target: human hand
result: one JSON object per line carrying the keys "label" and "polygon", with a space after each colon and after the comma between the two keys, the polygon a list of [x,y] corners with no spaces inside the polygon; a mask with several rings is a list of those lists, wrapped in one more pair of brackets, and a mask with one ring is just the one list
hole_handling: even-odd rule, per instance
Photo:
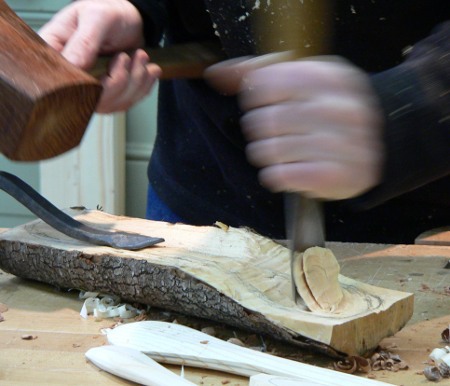
{"label": "human hand", "polygon": [[[73,2],[59,12],[45,25],[41,29],[39,33],[44,40],[63,55],[66,59],[82,69],[88,70],[94,63],[99,54],[105,54],[118,53],[111,62],[108,74],[102,77],[103,92],[96,110],[101,113],[106,113],[125,110],[148,94],[162,70],[155,64],[149,63],[149,57],[144,51],[137,48],[143,45],[142,22],[139,12],[128,0],[84,0]],[[137,49],[132,55],[123,52]]]}
{"label": "human hand", "polygon": [[241,121],[242,130],[249,142],[246,151],[249,162],[260,168],[259,177],[262,184],[272,191],[299,191],[311,197],[329,199],[343,199],[360,195],[380,182],[383,161],[382,116],[378,106],[376,96],[372,90],[367,75],[356,67],[342,61],[334,61],[312,58],[308,60],[274,63],[273,55],[265,58],[234,60],[216,65],[207,70],[206,76],[218,89],[228,94],[239,94],[240,105],[245,113]]}

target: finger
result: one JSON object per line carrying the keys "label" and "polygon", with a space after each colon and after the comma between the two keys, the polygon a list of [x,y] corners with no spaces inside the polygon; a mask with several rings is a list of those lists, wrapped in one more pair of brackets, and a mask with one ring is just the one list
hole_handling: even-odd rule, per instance
{"label": "finger", "polygon": [[129,73],[131,66],[131,58],[125,53],[120,53],[114,57],[110,64],[110,68],[109,73],[101,78],[102,85],[104,90],[96,110],[100,113],[107,113],[115,111],[116,105],[116,101],[124,91],[128,85]]}
{"label": "finger", "polygon": [[308,158],[309,155],[302,149],[308,140],[303,137],[289,135],[289,136],[271,138],[249,143],[246,148],[246,157],[251,164],[259,168],[267,167],[272,165],[295,162],[305,162]]}
{"label": "finger", "polygon": [[[274,192],[291,191],[296,191],[301,192],[310,197],[337,200],[349,198],[362,194],[377,184],[380,177],[369,168],[367,173],[355,173],[355,170],[344,167],[337,163],[326,161],[320,162],[307,162],[301,163],[276,165],[262,169],[259,174],[259,179],[262,185]],[[360,169],[364,169],[361,165]]]}
{"label": "finger", "polygon": [[[249,111],[242,117],[240,122],[243,133],[247,140],[252,141],[293,134],[301,135],[302,134],[307,134],[314,130],[318,124],[318,117],[311,112],[308,114],[309,107],[307,106],[312,102],[306,102],[302,103],[289,101],[276,104],[260,107]],[[324,118],[322,124],[328,123]]]}
{"label": "finger", "polygon": [[313,98],[317,95],[326,94],[332,94],[345,96],[356,93],[367,93],[369,86],[366,79],[353,67],[338,61],[331,62],[308,59],[300,61],[280,63],[268,66],[249,72],[241,84],[240,103],[242,109],[246,111],[259,107],[277,103],[288,100],[303,101]]}
{"label": "finger", "polygon": [[97,110],[101,112],[121,111],[126,110],[149,93],[157,79],[161,74],[161,68],[155,64],[148,62],[148,55],[142,50],[138,50],[131,58],[124,54],[118,56],[112,63],[110,74],[103,79],[103,83],[105,91]]}
{"label": "finger", "polygon": [[100,52],[100,48],[104,45],[107,29],[99,27],[103,24],[103,19],[99,13],[90,14],[80,13],[77,26],[74,32],[70,37],[65,46],[62,53],[70,62],[81,68],[86,69],[90,68],[94,63],[96,58]]}
{"label": "finger", "polygon": [[289,101],[250,110],[241,119],[242,131],[247,140],[252,141],[293,134],[306,134],[328,130],[345,135],[354,140],[361,136],[374,135],[373,131],[364,129],[378,124],[378,116],[363,100],[326,94],[317,98],[303,102],[295,101]]}
{"label": "finger", "polygon": [[49,22],[39,29],[38,33],[43,40],[52,47],[59,52],[61,52],[75,29],[77,24],[75,14],[72,13],[65,9],[59,13],[54,16]]}
{"label": "finger", "polygon": [[66,31],[61,31],[60,33],[59,27],[58,29],[53,31],[41,30],[39,32],[40,37],[50,46],[54,49],[59,52],[63,52],[62,51],[69,37],[66,33]]}
{"label": "finger", "polygon": [[349,166],[353,165],[357,166],[361,160],[367,159],[367,152],[366,148],[359,146],[356,142],[346,141],[341,136],[331,132],[322,132],[309,135],[290,135],[257,141],[249,144],[246,149],[246,154],[250,163],[259,168],[271,166],[271,165],[304,162],[329,161]]}
{"label": "finger", "polygon": [[259,179],[262,185],[274,192],[291,191],[296,191],[301,192],[310,197],[330,199],[342,198],[348,193],[341,191],[342,179],[342,172],[336,164],[328,162],[312,163],[305,162],[303,163],[276,165],[262,169],[259,173]]}
{"label": "finger", "polygon": [[306,134],[308,127],[300,123],[304,121],[298,119],[298,115],[294,111],[298,111],[299,107],[288,102],[274,105],[261,107],[250,111],[243,115],[240,121],[242,132],[248,141],[253,141],[291,134],[295,133],[300,134]]}
{"label": "finger", "polygon": [[235,58],[224,61],[211,66],[204,71],[203,75],[205,80],[220,92],[226,95],[236,95],[240,89],[240,84],[245,73],[244,68],[240,67],[239,64],[246,61],[250,57],[241,57],[239,58]]}
{"label": "finger", "polygon": [[121,93],[119,97],[116,101],[116,110],[126,110],[136,103],[149,93],[158,77],[161,75],[161,68],[155,64],[148,63],[149,57],[143,50],[139,50],[133,55],[127,85],[125,89]]}
{"label": "finger", "polygon": [[205,79],[214,87],[226,95],[235,95],[240,91],[242,82],[250,71],[272,64],[294,59],[293,53],[289,51],[285,52],[275,53],[253,57],[248,56],[227,60],[211,66],[205,70],[204,75]]}

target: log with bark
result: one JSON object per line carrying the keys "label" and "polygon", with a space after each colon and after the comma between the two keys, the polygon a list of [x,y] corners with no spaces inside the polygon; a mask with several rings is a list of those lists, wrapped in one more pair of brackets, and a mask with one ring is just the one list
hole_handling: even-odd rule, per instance
{"label": "log with bark", "polygon": [[312,249],[310,257],[305,258],[296,280],[297,287],[305,300],[305,304],[295,304],[291,295],[290,270],[290,251],[284,246],[247,229],[230,227],[219,223],[214,226],[193,226],[152,221],[135,218],[114,216],[100,211],[75,209],[67,211],[78,220],[103,229],[125,231],[165,238],[163,243],[138,251],[128,251],[92,245],[66,237],[38,219],[0,234],[0,268],[19,277],[41,281],[60,288],[72,288],[118,295],[124,301],[141,303],[223,323],[262,334],[306,348],[312,348],[332,356],[361,355],[375,348],[382,339],[400,330],[413,314],[413,294],[371,286],[339,274],[339,267],[328,250],[320,251]]}

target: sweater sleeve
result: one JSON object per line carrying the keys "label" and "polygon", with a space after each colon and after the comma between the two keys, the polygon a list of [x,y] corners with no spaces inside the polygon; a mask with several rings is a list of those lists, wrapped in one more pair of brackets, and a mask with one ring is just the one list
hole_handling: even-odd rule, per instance
{"label": "sweater sleeve", "polygon": [[450,174],[450,20],[435,28],[430,36],[414,45],[406,60],[396,67],[374,75],[372,79],[373,87],[378,94],[384,113],[385,122],[384,135],[386,154],[382,182],[369,192],[357,198],[349,200],[350,204],[358,209],[368,209],[392,198],[442,178]]}
{"label": "sweater sleeve", "polygon": [[147,46],[153,47],[158,45],[161,40],[164,30],[167,24],[168,18],[167,11],[164,0],[129,0],[138,10],[142,17],[144,24],[144,35]]}

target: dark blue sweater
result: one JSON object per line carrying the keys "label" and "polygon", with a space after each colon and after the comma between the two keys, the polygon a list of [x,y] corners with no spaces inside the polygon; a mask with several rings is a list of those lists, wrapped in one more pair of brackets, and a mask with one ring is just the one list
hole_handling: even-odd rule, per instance
{"label": "dark blue sweater", "polygon": [[[331,54],[341,55],[372,74],[373,85],[380,97],[386,118],[385,137],[387,156],[382,183],[371,191],[355,199],[326,203],[327,240],[394,243],[412,243],[418,234],[431,228],[450,224],[450,23],[443,23],[450,18],[449,0],[357,0],[336,2],[333,49]],[[282,196],[269,192],[258,184],[257,170],[247,162],[244,154],[245,142],[238,127],[240,114],[235,98],[220,95],[201,80],[175,80],[160,82],[157,138],[148,171],[150,183],[163,202],[187,223],[207,226],[218,220],[233,226],[246,226],[270,237],[285,238]],[[228,57],[257,53],[255,43],[258,39],[251,27],[251,12],[263,12],[265,1],[243,1],[193,0],[132,0],[144,17],[148,45],[156,45],[164,32],[166,44],[209,39],[218,39]]]}

